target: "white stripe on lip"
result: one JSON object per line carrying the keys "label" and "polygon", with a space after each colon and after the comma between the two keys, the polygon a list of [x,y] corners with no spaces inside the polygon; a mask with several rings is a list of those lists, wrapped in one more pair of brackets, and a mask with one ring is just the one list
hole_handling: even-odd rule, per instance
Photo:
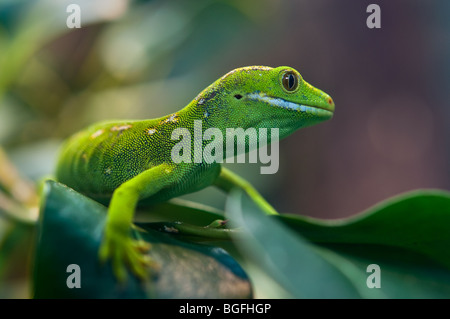
{"label": "white stripe on lip", "polygon": [[287,109],[300,111],[301,112],[305,112],[310,114],[319,115],[328,115],[333,112],[327,110],[295,103],[287,101],[283,99],[270,97],[264,94],[256,93],[252,93],[247,95],[248,99],[264,102],[270,105]]}

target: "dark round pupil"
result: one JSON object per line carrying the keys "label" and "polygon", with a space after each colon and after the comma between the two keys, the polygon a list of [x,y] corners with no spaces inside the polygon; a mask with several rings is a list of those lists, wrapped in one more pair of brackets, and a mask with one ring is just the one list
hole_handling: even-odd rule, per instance
{"label": "dark round pupil", "polygon": [[289,72],[288,72],[284,75],[283,80],[283,84],[286,90],[292,91],[296,89],[297,85],[297,78],[293,73]]}

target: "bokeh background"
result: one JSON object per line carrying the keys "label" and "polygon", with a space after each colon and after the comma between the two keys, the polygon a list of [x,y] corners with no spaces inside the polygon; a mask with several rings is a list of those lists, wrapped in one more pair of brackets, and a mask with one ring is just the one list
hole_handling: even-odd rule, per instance
{"label": "bokeh background", "polygon": [[[323,218],[340,218],[354,215],[384,199],[409,190],[421,188],[450,188],[450,2],[445,0],[336,1],[330,0],[232,0],[162,1],[93,0],[49,1],[0,0],[0,144],[24,177],[37,181],[52,173],[58,148],[62,140],[88,124],[105,119],[133,119],[158,117],[181,109],[204,88],[229,70],[246,65],[291,66],[299,70],[306,81],[330,94],[336,103],[336,113],[331,121],[299,131],[280,142],[280,169],[276,175],[259,175],[259,164],[230,164],[226,166],[250,180],[279,211]],[[186,197],[193,200],[223,208],[225,197],[219,190],[209,189]],[[66,26],[67,5],[77,3],[81,9],[81,29],[71,29]],[[366,6],[376,2],[381,8],[381,29],[368,29]],[[0,239],[6,232],[6,223],[0,219]]]}

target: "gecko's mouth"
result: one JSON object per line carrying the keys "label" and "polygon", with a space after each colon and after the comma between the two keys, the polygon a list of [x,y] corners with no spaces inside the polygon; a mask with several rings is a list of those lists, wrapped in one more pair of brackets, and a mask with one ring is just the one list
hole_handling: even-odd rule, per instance
{"label": "gecko's mouth", "polygon": [[330,97],[328,104],[330,105],[328,107],[315,105],[308,105],[300,104],[282,99],[283,98],[277,98],[258,93],[252,93],[247,95],[248,99],[260,101],[268,104],[272,106],[291,110],[298,111],[314,115],[323,116],[329,116],[333,115],[334,111],[334,104]]}

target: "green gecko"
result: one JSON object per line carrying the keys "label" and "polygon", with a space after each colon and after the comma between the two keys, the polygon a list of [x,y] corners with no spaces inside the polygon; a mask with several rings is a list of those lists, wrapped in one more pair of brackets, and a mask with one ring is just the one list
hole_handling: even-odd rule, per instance
{"label": "green gecko", "polygon": [[204,162],[176,163],[172,160],[171,151],[178,141],[171,138],[174,128],[186,128],[194,136],[194,121],[202,120],[202,130],[217,128],[226,136],[226,128],[279,128],[279,138],[284,138],[300,128],[313,125],[331,118],[334,112],[334,102],[329,95],[305,82],[300,74],[292,68],[284,66],[274,68],[262,66],[251,66],[236,69],[226,74],[206,88],[182,110],[157,119],[112,121],[95,124],[73,136],[64,145],[59,158],[56,173],[57,180],[90,197],[109,206],[102,242],[99,251],[99,257],[102,262],[111,260],[115,276],[121,281],[125,280],[129,270],[142,280],[148,278],[152,262],[148,256],[149,244],[132,238],[130,230],[137,205],[160,202],[213,185],[227,192],[236,187],[245,191],[266,214],[277,214],[252,185],[217,162],[210,163]]}

